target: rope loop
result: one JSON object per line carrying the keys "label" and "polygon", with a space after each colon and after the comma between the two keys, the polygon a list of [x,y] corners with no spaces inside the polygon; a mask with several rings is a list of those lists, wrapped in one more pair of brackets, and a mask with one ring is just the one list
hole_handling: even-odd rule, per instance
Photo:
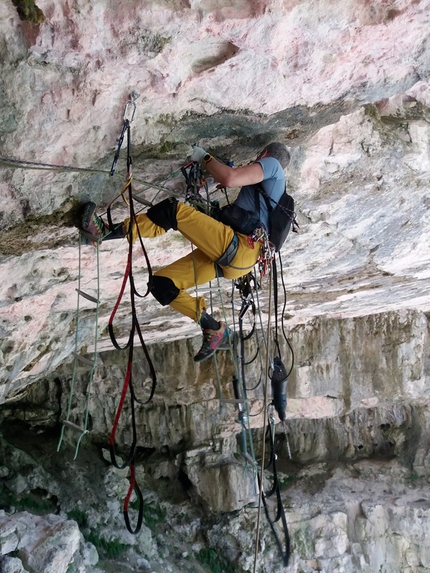
{"label": "rope loop", "polygon": [[[133,462],[130,466],[130,485],[124,502],[123,511],[124,518],[126,527],[129,532],[133,534],[137,534],[141,529],[142,524],[143,520],[143,511],[144,507],[143,502],[143,496],[141,491],[136,481],[135,474],[135,467]],[[128,512],[130,499],[133,491],[136,493],[138,502],[138,514],[136,527],[132,528],[130,521]]]}

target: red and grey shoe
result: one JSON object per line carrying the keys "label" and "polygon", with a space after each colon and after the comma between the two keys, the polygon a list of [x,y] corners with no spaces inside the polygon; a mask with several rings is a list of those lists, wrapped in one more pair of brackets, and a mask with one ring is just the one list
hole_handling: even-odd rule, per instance
{"label": "red and grey shoe", "polygon": [[86,240],[91,244],[95,245],[102,240],[110,231],[108,226],[104,222],[95,212],[96,208],[96,203],[90,202],[85,205],[81,222],[81,228],[88,236],[84,235]]}
{"label": "red and grey shoe", "polygon": [[203,342],[201,347],[197,354],[193,357],[195,362],[200,362],[210,357],[218,350],[227,350],[230,346],[230,340],[231,332],[224,322],[219,322],[220,326],[218,330],[206,329],[203,330]]}

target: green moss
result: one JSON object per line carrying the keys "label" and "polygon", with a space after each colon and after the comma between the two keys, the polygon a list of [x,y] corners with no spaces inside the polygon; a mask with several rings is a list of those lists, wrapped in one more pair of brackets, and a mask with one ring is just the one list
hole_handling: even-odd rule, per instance
{"label": "green moss", "polygon": [[161,145],[159,152],[160,152],[160,154],[168,153],[174,150],[176,146],[176,145],[174,142],[166,141]]}
{"label": "green moss", "polygon": [[284,475],[280,477],[279,478],[279,484],[280,490],[283,490],[287,488],[293,481],[294,483],[294,476],[288,475]]}
{"label": "green moss", "polygon": [[183,144],[176,142],[166,140],[158,145],[146,145],[139,147],[139,153],[146,159],[162,159],[166,157],[166,155],[170,154],[178,148],[178,156],[183,154]]}
{"label": "green moss", "polygon": [[374,120],[380,120],[380,115],[377,108],[374,104],[365,104],[364,109],[365,115],[373,119]]}
{"label": "green moss", "polygon": [[237,568],[228,561],[225,558],[218,554],[216,550],[212,548],[205,548],[200,550],[196,557],[199,562],[206,567],[206,569],[212,573],[235,573],[238,571]]}
{"label": "green moss", "polygon": [[56,508],[56,503],[52,500],[41,497],[37,492],[30,492],[23,495],[15,495],[11,492],[5,490],[0,492],[0,507],[14,506],[18,511],[28,511],[37,515],[45,515],[53,512]]}
{"label": "green moss", "polygon": [[109,559],[113,559],[128,549],[130,545],[122,543],[116,538],[109,540],[105,538],[100,536],[95,532],[91,532],[85,536],[86,541],[90,542],[95,546],[101,557]]}
{"label": "green moss", "polygon": [[148,30],[147,33],[142,36],[141,40],[143,48],[145,52],[158,54],[162,52],[164,48],[171,40],[171,36],[163,36],[157,33],[153,34],[152,35]]}
{"label": "green moss", "polygon": [[157,122],[161,124],[170,127],[175,127],[178,121],[173,115],[169,114],[160,114],[158,117]]}
{"label": "green moss", "polygon": [[76,509],[74,509],[67,513],[67,515],[68,519],[73,520],[77,523],[79,528],[82,529],[86,528],[88,525],[88,520],[86,515],[82,510]]}
{"label": "green moss", "polygon": [[[143,515],[145,523],[151,530],[157,525],[165,520],[166,514],[165,510],[158,504],[153,505],[144,504],[143,511]],[[139,509],[139,501],[137,500],[134,502],[130,503],[130,507],[136,511],[140,510]]]}
{"label": "green moss", "polygon": [[315,550],[314,543],[314,538],[313,534],[308,527],[303,527],[295,532],[293,536],[293,545],[298,556],[299,556],[303,559],[311,559],[314,554]]}
{"label": "green moss", "polygon": [[42,10],[35,4],[34,0],[12,0],[12,2],[17,9],[20,20],[28,22],[33,25],[38,25],[42,23],[46,20],[45,16]]}

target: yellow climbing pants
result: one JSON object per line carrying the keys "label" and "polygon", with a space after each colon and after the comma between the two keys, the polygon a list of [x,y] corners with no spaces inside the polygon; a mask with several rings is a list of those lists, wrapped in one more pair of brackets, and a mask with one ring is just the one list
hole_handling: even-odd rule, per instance
{"label": "yellow climbing pants", "polygon": [[[181,293],[169,305],[174,309],[198,322],[202,311],[207,309],[204,297],[193,298],[186,290],[213,280],[216,276],[216,270],[214,262],[220,258],[229,246],[234,236],[234,231],[229,227],[207,215],[179,201],[177,205],[177,229],[197,248],[187,255],[154,273],[155,275],[170,278]],[[228,279],[238,278],[250,272],[258,259],[260,248],[260,244],[255,244],[253,249],[249,244],[247,235],[237,234],[238,240],[238,251],[229,266],[222,266],[223,276]],[[164,234],[166,230],[154,224],[144,213],[136,216],[137,225],[142,238],[151,238]],[[135,222],[132,226],[132,242],[136,240],[138,235]],[[127,218],[124,223],[127,232],[131,222]]]}

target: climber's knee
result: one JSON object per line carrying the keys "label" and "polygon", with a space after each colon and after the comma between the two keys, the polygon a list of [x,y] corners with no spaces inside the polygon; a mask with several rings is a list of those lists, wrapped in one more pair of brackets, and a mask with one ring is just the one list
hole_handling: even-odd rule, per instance
{"label": "climber's knee", "polygon": [[177,204],[178,202],[176,198],[170,197],[153,206],[147,211],[147,215],[150,220],[155,224],[167,230],[172,229],[177,230],[177,216],[176,218]]}
{"label": "climber's knee", "polygon": [[153,275],[150,280],[149,284],[151,293],[158,302],[163,306],[170,304],[178,295],[181,292],[178,288],[170,278],[157,275]]}

